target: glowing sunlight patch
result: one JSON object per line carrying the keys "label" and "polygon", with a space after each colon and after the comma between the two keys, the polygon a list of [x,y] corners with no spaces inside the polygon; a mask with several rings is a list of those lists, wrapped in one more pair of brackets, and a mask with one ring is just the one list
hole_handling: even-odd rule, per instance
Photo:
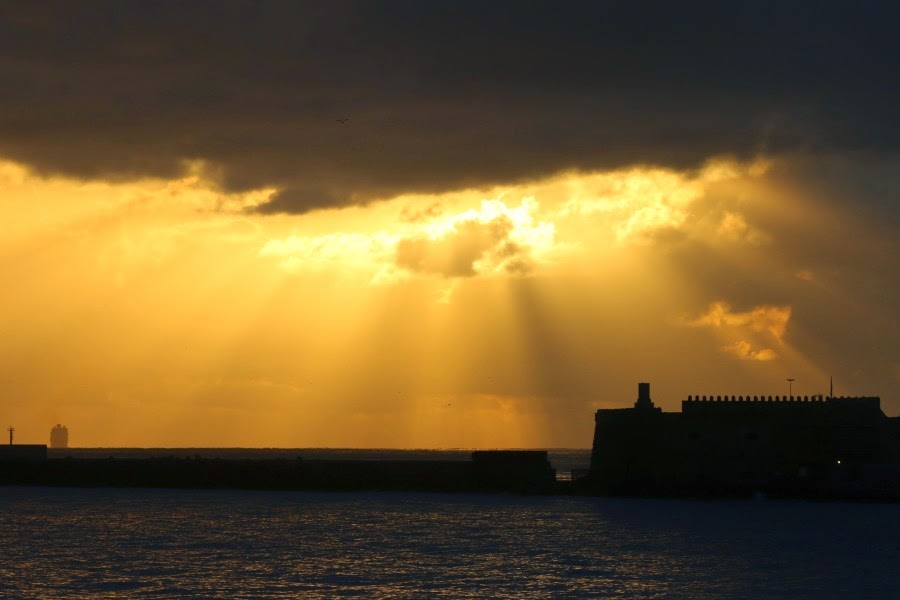
{"label": "glowing sunlight patch", "polygon": [[278,257],[283,268],[293,271],[331,267],[358,267],[367,269],[373,274],[372,283],[383,283],[402,278],[408,274],[431,275],[450,278],[500,274],[526,274],[537,264],[546,261],[554,246],[554,224],[535,219],[539,204],[528,197],[516,206],[509,207],[500,199],[482,201],[480,208],[455,213],[431,215],[424,219],[406,220],[398,219],[392,231],[382,230],[372,233],[342,233],[319,235],[295,235],[268,241],[258,253],[265,257]]}
{"label": "glowing sunlight patch", "polygon": [[461,213],[430,220],[421,227],[422,231],[405,237],[397,244],[397,266],[413,272],[430,273],[448,277],[465,277],[492,274],[524,274],[530,272],[536,262],[542,262],[553,249],[555,225],[547,222],[536,222],[537,203],[531,198],[526,198],[517,206],[509,207],[500,199],[482,201],[480,210],[471,209]]}
{"label": "glowing sunlight patch", "polygon": [[259,251],[259,255],[265,257],[277,257],[281,259],[280,264],[285,270],[296,272],[303,269],[318,270],[352,265],[358,263],[375,263],[388,261],[392,255],[399,238],[384,231],[369,235],[360,233],[340,233],[315,236],[299,236],[293,235],[280,239],[269,240]]}
{"label": "glowing sunlight patch", "polygon": [[[715,184],[764,175],[770,163],[760,160],[748,164],[716,159],[695,173],[659,168],[639,167],[599,173],[565,173],[541,180],[480,190],[463,190],[439,194],[403,196],[358,209],[360,226],[366,213],[394,216],[380,219],[378,229],[296,233],[267,241],[257,253],[263,258],[276,258],[281,268],[294,273],[332,269],[364,270],[370,283],[384,284],[424,276],[454,280],[482,276],[519,276],[534,273],[569,253],[603,247],[608,241],[621,245],[633,242],[646,244],[662,233],[674,231],[700,239],[713,239],[728,243],[764,244],[769,238],[733,206],[726,210],[700,206],[700,202]],[[350,209],[331,211],[336,217]]]}
{"label": "glowing sunlight patch", "polygon": [[754,349],[750,343],[744,340],[741,340],[733,344],[724,346],[723,350],[727,353],[744,360],[770,361],[776,359],[778,356],[776,352],[769,348]]}

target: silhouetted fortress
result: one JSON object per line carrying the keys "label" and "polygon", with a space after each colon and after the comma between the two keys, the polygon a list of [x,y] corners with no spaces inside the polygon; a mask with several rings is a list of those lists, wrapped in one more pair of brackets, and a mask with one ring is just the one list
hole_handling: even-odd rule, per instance
{"label": "silhouetted fortress", "polygon": [[633,408],[598,410],[595,415],[595,430],[592,450],[590,482],[595,493],[657,495],[745,495],[757,493],[786,496],[900,499],[900,418],[884,416],[878,397],[689,396],[682,403],[682,413],[665,413],[651,401],[649,383],[638,383],[638,398]]}

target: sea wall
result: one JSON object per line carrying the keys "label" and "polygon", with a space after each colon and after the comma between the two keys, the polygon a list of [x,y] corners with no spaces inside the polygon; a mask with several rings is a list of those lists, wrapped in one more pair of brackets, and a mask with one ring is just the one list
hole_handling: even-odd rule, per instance
{"label": "sea wall", "polygon": [[39,462],[47,459],[47,446],[35,444],[13,444],[11,445],[0,445],[0,462],[4,461],[25,462]]}
{"label": "sea wall", "polygon": [[485,453],[474,453],[471,460],[337,460],[261,459],[178,458],[174,457],[129,459],[115,458],[72,458],[52,459],[38,462],[0,461],[0,484],[91,486],[328,490],[398,490],[403,491],[548,493],[556,490],[555,473],[548,460],[546,451],[494,451]]}

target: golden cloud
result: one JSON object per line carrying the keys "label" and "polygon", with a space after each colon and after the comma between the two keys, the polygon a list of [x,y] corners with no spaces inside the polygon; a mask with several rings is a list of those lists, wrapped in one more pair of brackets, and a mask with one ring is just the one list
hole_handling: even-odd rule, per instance
{"label": "golden cloud", "polygon": [[775,351],[769,348],[754,349],[749,341],[741,340],[729,345],[723,346],[723,351],[744,360],[769,361],[776,359],[778,355]]}
{"label": "golden cloud", "polygon": [[807,269],[802,269],[795,272],[795,277],[803,281],[810,282],[815,281],[815,275],[811,270]]}
{"label": "golden cloud", "polygon": [[727,303],[719,301],[712,303],[706,313],[693,320],[687,320],[686,324],[690,326],[701,327],[744,329],[757,333],[767,333],[780,343],[782,343],[791,315],[791,306],[760,305],[747,311],[733,311]]}
{"label": "golden cloud", "polygon": [[530,272],[537,264],[547,261],[554,248],[554,224],[535,218],[539,206],[532,198],[525,198],[516,206],[508,206],[501,198],[481,201],[479,208],[447,214],[432,208],[411,218],[404,212],[392,228],[369,233],[335,233],[323,235],[294,235],[269,241],[258,251],[261,256],[278,257],[282,267],[292,271],[330,267],[361,267],[374,272],[373,282],[382,283],[414,275],[434,275],[451,278],[506,274],[519,275]]}
{"label": "golden cloud", "polygon": [[532,198],[525,198],[518,206],[509,207],[500,199],[483,201],[479,210],[470,210],[453,216],[433,218],[424,224],[422,233],[405,237],[398,242],[396,249],[396,265],[411,272],[438,274],[445,277],[467,277],[479,274],[524,274],[531,271],[536,260],[540,260],[553,248],[555,227],[552,223],[534,221],[538,206]]}
{"label": "golden cloud", "polygon": [[747,220],[743,215],[729,211],[724,214],[716,231],[718,238],[733,242],[744,242],[757,246],[765,244],[771,241],[771,236],[748,224]]}
{"label": "golden cloud", "polygon": [[709,228],[706,216],[696,214],[699,203],[716,184],[760,177],[771,168],[771,161],[762,159],[743,164],[726,158],[709,161],[698,173],[682,172],[663,168],[639,167],[603,173],[575,174],[568,176],[566,197],[558,216],[601,216],[611,225],[617,243],[646,241],[662,233],[674,230],[683,231],[704,239],[717,238],[727,241],[744,241],[755,244],[765,243],[769,239],[767,235],[749,225],[744,216],[732,209],[721,215],[718,227]]}

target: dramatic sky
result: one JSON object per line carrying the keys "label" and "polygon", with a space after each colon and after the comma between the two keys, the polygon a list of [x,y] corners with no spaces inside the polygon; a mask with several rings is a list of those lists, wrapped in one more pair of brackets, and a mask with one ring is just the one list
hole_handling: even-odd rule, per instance
{"label": "dramatic sky", "polygon": [[632,405],[639,381],[651,381],[653,400],[670,411],[690,394],[771,395],[788,393],[827,394],[831,375],[836,395],[880,395],[886,414],[900,415],[900,4],[893,2],[405,2],[139,2],[3,2],[0,11],[0,418],[24,442],[46,442],[52,425],[63,422],[76,446],[588,447],[596,408]]}

